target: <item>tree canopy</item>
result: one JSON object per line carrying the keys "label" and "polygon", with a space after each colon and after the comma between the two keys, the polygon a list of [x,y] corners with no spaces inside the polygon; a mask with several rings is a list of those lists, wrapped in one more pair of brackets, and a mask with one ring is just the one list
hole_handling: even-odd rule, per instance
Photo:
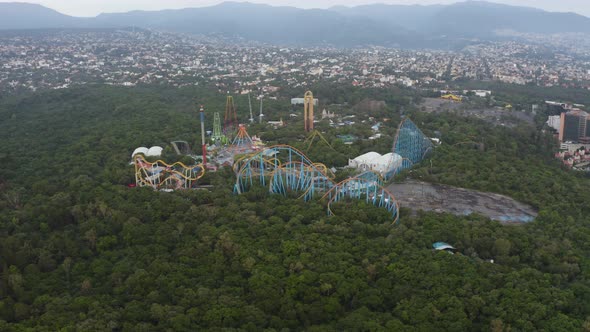
{"label": "tree canopy", "polygon": [[[553,142],[534,127],[502,128],[480,121],[449,115],[409,114],[428,136],[439,130],[443,143],[424,162],[403,175],[432,181],[507,194],[537,207],[540,213],[535,223],[509,227],[477,215],[464,216],[430,213],[413,215],[403,208],[399,225],[391,227],[389,213],[359,202],[347,202],[334,217],[328,217],[321,203],[268,195],[267,188],[255,188],[242,195],[232,195],[233,174],[229,169],[207,174],[203,181],[214,186],[210,189],[164,193],[145,188],[127,188],[134,178],[129,156],[135,147],[183,139],[192,143],[196,141],[198,124],[193,95],[209,103],[207,111],[222,110],[224,97],[205,89],[164,89],[91,86],[0,100],[0,259],[0,331],[174,330],[315,331],[533,331],[568,331],[590,329],[590,234],[588,177],[565,171],[551,159]],[[335,146],[333,161],[372,146],[362,141],[352,146]],[[431,243],[444,240],[458,249],[458,254],[434,251]],[[389,148],[387,139],[379,149]],[[462,144],[469,141],[485,145]]]}

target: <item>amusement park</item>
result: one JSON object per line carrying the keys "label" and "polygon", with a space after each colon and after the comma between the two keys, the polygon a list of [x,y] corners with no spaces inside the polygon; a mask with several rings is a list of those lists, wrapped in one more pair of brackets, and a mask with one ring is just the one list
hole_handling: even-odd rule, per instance
{"label": "amusement park", "polygon": [[[266,145],[258,136],[250,136],[247,124],[239,123],[233,96],[227,95],[223,123],[218,112],[213,113],[212,128],[206,120],[204,106],[198,106],[199,113],[201,144],[200,154],[193,154],[187,141],[174,141],[169,144],[178,155],[187,156],[196,161],[192,165],[178,161],[170,163],[161,159],[163,146],[139,147],[132,152],[132,163],[135,169],[135,187],[148,187],[165,192],[200,188],[199,181],[207,172],[216,172],[221,168],[232,169],[235,177],[232,192],[238,196],[256,186],[266,187],[269,193],[291,197],[296,197],[305,201],[318,200],[324,204],[328,215],[335,215],[333,206],[338,203],[360,200],[385,210],[390,214],[393,225],[399,221],[399,200],[385,187],[395,175],[418,164],[431,152],[435,145],[408,117],[402,118],[396,130],[390,152],[383,155],[376,152],[369,152],[356,157],[350,155],[348,165],[339,169],[348,169],[351,175],[343,179],[337,179],[336,173],[342,171],[331,165],[326,165],[311,159],[302,149],[286,144]],[[315,127],[314,111],[318,103],[311,91],[306,91],[303,100],[303,125],[305,141],[309,146],[317,139],[331,145]],[[255,122],[249,97],[250,109],[250,124]],[[262,121],[262,103],[258,121]]]}

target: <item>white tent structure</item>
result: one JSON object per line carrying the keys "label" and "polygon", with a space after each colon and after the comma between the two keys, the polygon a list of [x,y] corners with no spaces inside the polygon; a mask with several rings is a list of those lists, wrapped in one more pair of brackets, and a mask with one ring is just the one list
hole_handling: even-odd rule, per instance
{"label": "white tent structure", "polygon": [[148,148],[144,147],[137,147],[133,152],[131,158],[135,157],[135,155],[140,154],[147,155],[149,150]]}
{"label": "white tent structure", "polygon": [[158,146],[152,146],[154,147],[150,147],[146,155],[146,156],[150,156],[157,157],[161,156],[163,149],[162,147]]}
{"label": "white tent structure", "polygon": [[350,160],[349,161],[349,166],[355,168],[365,171],[371,170],[372,169],[371,164],[372,166],[373,162],[380,158],[381,156],[379,153],[375,152],[369,152]]}
{"label": "white tent structure", "polygon": [[353,159],[349,159],[349,167],[355,168],[364,171],[373,171],[378,173],[383,176],[397,168],[401,167],[402,161],[402,157],[397,154],[391,153],[386,154],[382,155],[376,152],[369,152],[364,154]]}
{"label": "white tent structure", "polygon": [[138,154],[142,154],[147,157],[160,157],[162,153],[163,149],[162,147],[158,146],[154,146],[149,148],[143,147],[139,147],[134,150],[132,154],[132,158],[133,158]]}

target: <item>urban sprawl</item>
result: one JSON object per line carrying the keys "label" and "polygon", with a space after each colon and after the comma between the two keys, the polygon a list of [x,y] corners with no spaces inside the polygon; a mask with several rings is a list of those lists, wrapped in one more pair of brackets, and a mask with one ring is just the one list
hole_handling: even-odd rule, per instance
{"label": "urban sprawl", "polygon": [[128,86],[159,83],[180,87],[202,83],[211,83],[240,92],[258,89],[271,93],[281,86],[297,87],[309,85],[321,80],[325,80],[365,87],[384,87],[395,85],[418,87],[431,87],[459,80],[499,81],[508,83],[537,85],[547,87],[553,86],[590,88],[590,62],[587,57],[555,47],[513,42],[503,42],[479,44],[467,47],[459,52],[431,51],[414,51],[373,47],[347,50],[336,49],[281,47],[256,44],[217,42],[208,39],[142,30],[112,30],[70,31],[66,30],[23,34],[0,34],[0,92],[66,88],[78,84],[98,83]]}

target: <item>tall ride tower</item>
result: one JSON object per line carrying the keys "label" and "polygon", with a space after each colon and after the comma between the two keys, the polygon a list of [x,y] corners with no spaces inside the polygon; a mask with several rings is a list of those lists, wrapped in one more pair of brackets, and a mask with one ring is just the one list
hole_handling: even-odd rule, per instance
{"label": "tall ride tower", "polygon": [[254,121],[252,109],[251,99],[250,97],[250,93],[248,93],[249,110],[250,112],[250,120],[249,118],[250,123],[253,123]]}
{"label": "tall ride tower", "polygon": [[260,98],[260,104],[259,119],[259,123],[262,123],[262,119],[264,115],[263,112],[263,95],[261,95]]}
{"label": "tall ride tower", "polygon": [[220,116],[218,112],[215,112],[214,114],[213,131],[211,139],[212,139],[213,143],[217,145],[222,144],[226,144],[227,142],[227,138],[223,134],[221,129],[221,125]]}
{"label": "tall ride tower", "polygon": [[305,131],[308,132],[314,131],[313,130],[314,122],[313,124],[314,116],[314,99],[313,94],[311,91],[307,91],[304,96],[304,123]]}
{"label": "tall ride tower", "polygon": [[232,96],[228,95],[226,101],[225,113],[224,124],[224,133],[227,135],[233,134],[236,129],[237,129],[238,125],[237,115],[234,103]]}
{"label": "tall ride tower", "polygon": [[204,109],[202,105],[201,104],[199,114],[200,112],[201,129],[202,147],[202,151],[203,165],[207,165],[207,153],[205,137],[205,133],[204,116]]}

